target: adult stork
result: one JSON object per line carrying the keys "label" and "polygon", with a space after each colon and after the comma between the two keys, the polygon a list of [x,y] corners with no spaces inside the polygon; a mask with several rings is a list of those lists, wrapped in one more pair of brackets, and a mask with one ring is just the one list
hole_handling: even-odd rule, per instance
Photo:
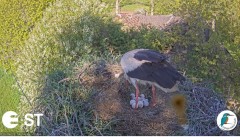
{"label": "adult stork", "polygon": [[124,76],[128,82],[133,84],[136,90],[136,102],[135,109],[137,108],[139,91],[138,83],[143,84],[150,84],[152,87],[152,106],[156,106],[156,95],[155,91],[156,91],[155,87],[157,87],[167,93],[169,92],[173,92],[178,90],[178,86],[177,86],[180,81],[185,80],[185,78],[173,67],[167,61],[167,57],[163,54],[157,51],[149,49],[135,49],[124,54],[121,59],[121,66],[123,70],[124,74]]}

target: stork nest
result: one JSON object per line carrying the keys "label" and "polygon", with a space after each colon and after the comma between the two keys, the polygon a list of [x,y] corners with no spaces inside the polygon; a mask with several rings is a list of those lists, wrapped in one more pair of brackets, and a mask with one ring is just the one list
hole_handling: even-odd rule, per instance
{"label": "stork nest", "polygon": [[221,95],[210,88],[204,83],[194,84],[189,81],[186,81],[180,85],[181,89],[181,93],[183,93],[187,98],[187,114],[189,127],[187,131],[186,129],[186,134],[189,135],[193,136],[200,135],[219,135],[217,136],[224,135],[239,135],[239,130],[240,132],[239,126],[234,129],[234,130],[229,132],[223,131],[218,128],[216,119],[217,119],[218,114],[222,111],[227,109],[226,101],[224,99]]}
{"label": "stork nest", "polygon": [[[86,66],[78,70],[78,79],[80,83],[95,89],[96,93],[93,97],[92,102],[94,115],[104,121],[107,121],[111,123],[111,130],[121,135],[239,135],[239,127],[236,127],[232,132],[221,131],[217,126],[216,119],[218,114],[222,111],[227,109],[226,103],[221,95],[216,92],[203,83],[199,84],[194,84],[188,80],[180,84],[179,87],[180,91],[176,93],[165,93],[157,88],[158,101],[156,107],[147,107],[135,110],[131,108],[129,104],[130,98],[130,94],[136,92],[132,85],[127,86],[123,77],[117,78],[113,76],[122,70],[119,64],[108,64],[104,61],[100,61],[93,64],[87,64]],[[180,97],[180,101],[185,102],[186,102],[186,106],[183,107],[180,102],[180,107],[186,108],[186,121],[189,126],[188,130],[183,130],[179,121],[176,108],[171,101],[174,98]],[[150,86],[139,86],[140,93],[144,93],[151,103],[151,90]],[[182,100],[180,96],[186,97]]]}

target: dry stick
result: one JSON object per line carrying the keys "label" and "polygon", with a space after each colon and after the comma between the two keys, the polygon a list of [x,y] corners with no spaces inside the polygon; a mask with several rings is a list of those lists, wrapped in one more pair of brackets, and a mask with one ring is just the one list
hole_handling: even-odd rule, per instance
{"label": "dry stick", "polygon": [[71,80],[71,78],[65,78],[61,80],[58,82],[58,84],[63,82]]}
{"label": "dry stick", "polygon": [[74,111],[74,115],[76,119],[78,127],[79,131],[80,129],[81,136],[85,136],[84,135],[82,131],[79,123],[78,120],[75,110]]}

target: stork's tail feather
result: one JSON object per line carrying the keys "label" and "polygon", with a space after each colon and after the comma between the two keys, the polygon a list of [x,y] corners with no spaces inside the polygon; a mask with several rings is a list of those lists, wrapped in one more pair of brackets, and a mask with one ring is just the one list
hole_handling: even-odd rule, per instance
{"label": "stork's tail feather", "polygon": [[172,70],[174,71],[170,74],[172,74],[172,79],[173,77],[174,81],[178,81],[182,84],[186,79],[183,75],[176,70]]}
{"label": "stork's tail feather", "polygon": [[186,78],[174,68],[168,63],[166,63],[168,66],[168,70],[171,72],[169,74],[176,80],[181,82],[181,83],[186,80]]}

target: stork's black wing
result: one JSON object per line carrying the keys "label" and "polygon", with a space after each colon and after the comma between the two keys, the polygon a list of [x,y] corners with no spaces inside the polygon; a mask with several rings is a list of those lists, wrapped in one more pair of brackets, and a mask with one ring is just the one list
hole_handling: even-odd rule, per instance
{"label": "stork's black wing", "polygon": [[161,61],[166,60],[167,57],[159,52],[158,52],[154,50],[147,49],[145,50],[141,50],[135,53],[133,57],[138,60],[140,61],[145,60],[151,62],[163,62]]}
{"label": "stork's black wing", "polygon": [[142,65],[135,69],[131,71],[127,72],[127,74],[129,77],[136,78],[142,80],[148,81],[155,82],[159,85],[165,88],[171,88],[175,85],[177,81],[181,81],[186,79],[174,68],[166,61],[161,61],[163,62],[147,62],[142,64]]}

